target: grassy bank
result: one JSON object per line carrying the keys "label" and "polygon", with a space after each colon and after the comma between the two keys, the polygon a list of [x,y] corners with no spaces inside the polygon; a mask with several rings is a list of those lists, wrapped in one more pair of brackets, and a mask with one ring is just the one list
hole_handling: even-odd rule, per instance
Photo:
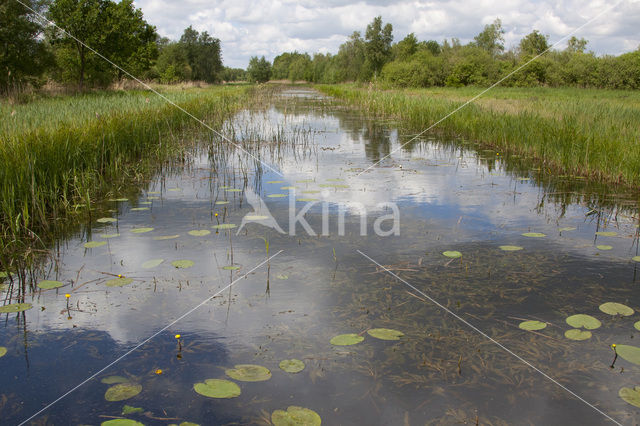
{"label": "grassy bank", "polygon": [[[89,208],[97,195],[108,191],[109,185],[125,176],[136,175],[142,169],[161,162],[176,152],[174,132],[199,124],[179,110],[153,94],[145,91],[108,91],[83,95],[46,98],[22,105],[0,104],[0,189],[1,239],[3,251],[13,242],[47,234],[59,218],[81,205]],[[245,87],[213,87],[185,89],[164,87],[160,90],[174,102],[215,128],[249,99],[249,90]]]}
{"label": "grassy bank", "polygon": [[[495,88],[437,125],[434,130],[452,132],[493,147],[537,158],[547,167],[561,173],[583,175],[596,180],[620,183],[636,187],[640,186],[640,126],[640,93],[631,91],[614,91],[579,89],[523,88]],[[399,119],[409,127],[419,131],[428,127],[480,92],[481,88],[446,88],[382,90],[371,90],[351,85],[320,85],[317,89],[364,109],[371,114]]]}

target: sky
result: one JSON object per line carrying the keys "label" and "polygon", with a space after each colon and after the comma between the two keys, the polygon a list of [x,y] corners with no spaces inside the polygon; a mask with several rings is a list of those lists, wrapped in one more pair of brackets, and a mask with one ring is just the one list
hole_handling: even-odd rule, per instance
{"label": "sky", "polygon": [[[640,0],[623,0],[610,11],[602,13],[617,1],[551,0],[504,0],[499,2],[484,0],[385,1],[381,0],[350,1],[342,0],[181,0],[136,0],[135,5],[143,11],[146,20],[157,27],[158,34],[177,40],[185,28],[192,24],[197,31],[204,31],[221,40],[223,59],[226,66],[245,68],[251,56],[264,56],[270,60],[285,51],[336,53],[340,45],[355,31],[364,32],[368,23],[378,16],[393,25],[394,41],[399,41],[412,31],[421,40],[458,38],[466,44],[488,24],[500,17],[505,33],[505,44],[507,48],[516,46],[521,38],[535,29],[549,36],[550,43],[555,43],[593,18],[600,16],[573,34],[589,41],[587,49],[599,54],[618,54],[635,50],[640,46],[640,31],[636,30],[640,18]],[[567,41],[561,41],[557,47],[564,48]]]}

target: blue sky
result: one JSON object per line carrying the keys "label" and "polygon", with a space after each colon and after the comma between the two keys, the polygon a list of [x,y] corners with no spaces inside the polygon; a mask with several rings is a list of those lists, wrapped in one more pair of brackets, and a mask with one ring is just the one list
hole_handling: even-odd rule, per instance
{"label": "blue sky", "polygon": [[[502,20],[507,48],[515,46],[522,37],[536,29],[549,36],[552,44],[614,3],[609,1],[553,0],[534,1],[524,0],[506,0],[499,2],[485,0],[469,1],[454,0],[446,1],[383,1],[303,0],[299,1],[279,0],[135,0],[136,6],[142,9],[147,21],[155,25],[161,35],[174,39],[179,38],[183,30],[190,25],[200,31],[207,31],[222,41],[224,65],[245,68],[251,55],[263,55],[271,60],[282,51],[337,52],[339,46],[355,30],[363,32],[367,25],[375,16],[382,15],[383,21],[393,23],[395,41],[400,40],[410,32],[414,32],[420,40],[434,39],[440,42],[445,38],[457,37],[465,44],[497,17]],[[640,32],[636,29],[640,18],[640,0],[625,0],[613,10],[579,31],[576,35],[589,40],[588,49],[600,54],[616,54],[636,50],[640,44]]]}

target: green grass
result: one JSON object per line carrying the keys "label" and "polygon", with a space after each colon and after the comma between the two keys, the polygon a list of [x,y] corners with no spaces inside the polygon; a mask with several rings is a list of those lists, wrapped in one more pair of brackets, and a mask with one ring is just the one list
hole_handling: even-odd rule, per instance
{"label": "green grass", "polygon": [[[537,88],[495,88],[437,125],[434,130],[454,133],[492,147],[536,158],[546,167],[561,173],[587,176],[591,179],[636,187],[640,186],[640,120],[640,93],[631,91]],[[317,89],[357,106],[374,115],[396,118],[417,131],[427,128],[483,90],[474,87],[383,90],[370,90],[352,85],[319,85]]]}

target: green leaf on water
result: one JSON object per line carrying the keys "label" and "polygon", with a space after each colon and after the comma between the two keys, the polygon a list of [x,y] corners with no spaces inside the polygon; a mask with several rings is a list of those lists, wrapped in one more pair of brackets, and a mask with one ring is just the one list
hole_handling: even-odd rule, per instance
{"label": "green leaf on water", "polygon": [[194,384],[194,388],[195,392],[201,395],[212,398],[231,398],[238,397],[241,393],[240,387],[235,383],[228,380],[220,379],[208,379],[201,383]]}
{"label": "green leaf on water", "polygon": [[100,234],[99,236],[102,238],[107,239],[119,237],[121,235],[118,233],[115,233],[111,234]]}
{"label": "green leaf on water", "polygon": [[267,184],[277,184],[284,183],[284,181],[280,180],[274,180],[272,181],[267,181]]}
{"label": "green leaf on water", "polygon": [[209,235],[211,232],[208,230],[193,230],[188,232],[188,234],[192,236],[196,236],[199,237]]}
{"label": "green leaf on water", "polygon": [[106,242],[102,241],[92,241],[84,244],[84,247],[87,248],[95,248],[100,247],[106,245]]}
{"label": "green leaf on water", "polygon": [[133,233],[138,234],[150,232],[154,230],[154,228],[150,227],[142,227],[140,228],[135,228],[130,231]]}
{"label": "green leaf on water", "polygon": [[109,280],[105,283],[106,286],[111,287],[122,287],[129,284],[135,281],[131,278],[121,277],[123,278],[116,278]]}
{"label": "green leaf on water", "polygon": [[288,406],[287,411],[281,410],[276,410],[272,413],[271,420],[274,426],[317,426],[321,425],[321,417],[314,411],[306,408],[295,406]]}
{"label": "green leaf on water", "polygon": [[224,266],[220,269],[227,270],[239,270],[240,268],[240,266],[234,265],[227,265],[229,266]]}
{"label": "green leaf on water", "polygon": [[527,320],[529,321],[524,321],[519,324],[519,328],[529,331],[535,331],[543,329],[547,327],[547,324],[544,322],[533,320]]}
{"label": "green leaf on water", "polygon": [[640,408],[640,387],[636,386],[633,389],[624,387],[619,390],[619,396],[626,402],[630,404]]}
{"label": "green leaf on water", "polygon": [[139,394],[142,390],[142,386],[138,384],[130,383],[121,383],[110,387],[106,392],[104,397],[108,401],[114,402],[129,399]]}
{"label": "green leaf on water", "polygon": [[181,236],[178,234],[175,235],[162,236],[158,236],[152,238],[157,241],[175,239]]}
{"label": "green leaf on water", "polygon": [[562,227],[557,230],[561,232],[569,231],[573,231],[577,229],[576,227]]}
{"label": "green leaf on water", "polygon": [[374,328],[376,329],[371,329],[366,332],[370,335],[375,338],[383,340],[400,340],[400,336],[401,337],[405,335],[401,332],[397,330],[383,328]]}
{"label": "green leaf on water", "polygon": [[269,198],[280,198],[287,197],[287,194],[271,194],[266,196]]}
{"label": "green leaf on water", "polygon": [[305,190],[307,191],[302,191],[302,194],[317,194],[322,192],[319,190]]}
{"label": "green leaf on water", "polygon": [[0,358],[6,355],[7,351],[7,348],[2,346],[0,346]]}
{"label": "green leaf on water", "polygon": [[195,263],[193,261],[189,260],[177,260],[171,262],[174,267],[180,269],[184,269],[192,267]]}
{"label": "green leaf on water", "polygon": [[234,224],[220,224],[212,226],[212,228],[217,229],[232,229],[236,227],[236,225]]}
{"label": "green leaf on water", "polygon": [[635,329],[640,331],[640,321],[636,321],[638,322],[634,323],[634,327]]}
{"label": "green leaf on water", "polygon": [[590,330],[596,329],[601,326],[601,322],[597,319],[592,316],[584,314],[576,314],[568,317],[566,319],[567,324],[573,327],[578,329],[583,328]]}
{"label": "green leaf on water", "polygon": [[61,282],[53,280],[43,280],[38,283],[37,286],[42,289],[52,289],[56,288],[61,287],[65,284]]}
{"label": "green leaf on water", "polygon": [[247,215],[243,218],[249,221],[257,221],[264,220],[269,218],[269,216],[257,215]]}
{"label": "green leaf on water", "polygon": [[599,306],[599,308],[601,311],[610,315],[616,315],[629,316],[635,313],[633,309],[625,305],[619,303],[613,302],[607,302]]}
{"label": "green leaf on water", "polygon": [[329,341],[333,345],[341,346],[354,345],[363,341],[364,337],[354,333],[350,333],[346,334],[343,334],[335,336]]}
{"label": "green leaf on water", "polygon": [[164,262],[164,259],[157,258],[159,259],[151,259],[147,261],[146,261],[140,266],[145,269],[150,269],[158,266]]}
{"label": "green leaf on water", "polygon": [[311,179],[304,179],[302,180],[297,180],[296,183],[312,183],[315,181]]}
{"label": "green leaf on water", "polygon": [[102,223],[110,223],[117,222],[117,220],[116,218],[108,217],[105,217],[97,219],[97,222]]}
{"label": "green leaf on water", "polygon": [[632,259],[633,261],[640,262],[640,256],[634,256]]}
{"label": "green leaf on water", "polygon": [[32,304],[28,303],[16,303],[14,304],[10,304],[2,306],[0,306],[0,313],[11,313],[20,312],[28,310],[32,308]]}
{"label": "green leaf on water", "polygon": [[109,376],[102,379],[101,380],[102,383],[107,384],[109,384],[128,383],[130,380],[122,376],[119,376],[115,375],[113,376]]}
{"label": "green leaf on water", "polygon": [[312,198],[299,198],[295,200],[298,202],[314,202],[318,201],[318,199]]}
{"label": "green leaf on water", "polygon": [[613,248],[612,246],[608,245],[597,245],[596,248],[600,250],[606,251],[608,250],[612,250]]}
{"label": "green leaf on water", "polygon": [[101,423],[101,426],[144,426],[144,424],[134,420],[130,419],[111,419],[113,420],[108,420]]}
{"label": "green leaf on water", "polygon": [[503,245],[499,247],[502,251],[518,251],[523,249],[524,248],[520,246],[510,245]]}
{"label": "green leaf on water", "polygon": [[592,336],[591,332],[589,331],[582,330],[578,329],[570,329],[572,330],[567,330],[565,333],[565,337],[569,339],[578,341],[590,339]]}
{"label": "green leaf on water", "polygon": [[617,232],[609,231],[598,231],[600,232],[595,232],[596,235],[602,236],[606,236],[610,237],[618,235],[617,234]]}
{"label": "green leaf on water", "polygon": [[168,191],[175,192],[179,192],[183,190],[180,188],[169,188]]}
{"label": "green leaf on water", "polygon": [[301,372],[305,367],[305,365],[303,361],[296,359],[291,359],[289,360],[284,360],[279,363],[279,367],[284,371],[293,374]]}
{"label": "green leaf on water", "polygon": [[125,404],[122,409],[122,415],[127,415],[137,413],[143,413],[144,411],[144,409],[140,407],[133,407]]}
{"label": "green leaf on water", "polygon": [[276,276],[277,279],[284,280],[288,280],[289,278],[288,276],[283,274],[280,274]]}
{"label": "green leaf on water", "polygon": [[546,234],[542,233],[534,232],[526,232],[528,233],[523,233],[522,236],[533,238],[539,238],[546,237]]}
{"label": "green leaf on water", "polygon": [[296,189],[296,187],[294,186],[284,186],[279,189],[284,190],[289,190]]}
{"label": "green leaf on water", "polygon": [[271,379],[271,374],[270,370],[265,367],[257,365],[249,364],[241,364],[237,365],[236,364],[234,369],[229,369],[225,370],[225,374],[230,377],[236,380],[241,381],[252,382],[265,381]]}
{"label": "green leaf on water", "polygon": [[444,251],[442,254],[447,257],[450,258],[458,258],[462,256],[462,253],[458,251]]}
{"label": "green leaf on water", "polygon": [[149,207],[138,207],[134,208],[131,208],[131,211],[144,211],[149,210]]}
{"label": "green leaf on water", "polygon": [[240,189],[234,188],[230,188],[225,190],[227,192],[239,192],[243,191]]}
{"label": "green leaf on water", "polygon": [[633,346],[619,344],[621,345],[616,345],[615,351],[619,356],[627,361],[635,364],[640,365],[640,348]]}

